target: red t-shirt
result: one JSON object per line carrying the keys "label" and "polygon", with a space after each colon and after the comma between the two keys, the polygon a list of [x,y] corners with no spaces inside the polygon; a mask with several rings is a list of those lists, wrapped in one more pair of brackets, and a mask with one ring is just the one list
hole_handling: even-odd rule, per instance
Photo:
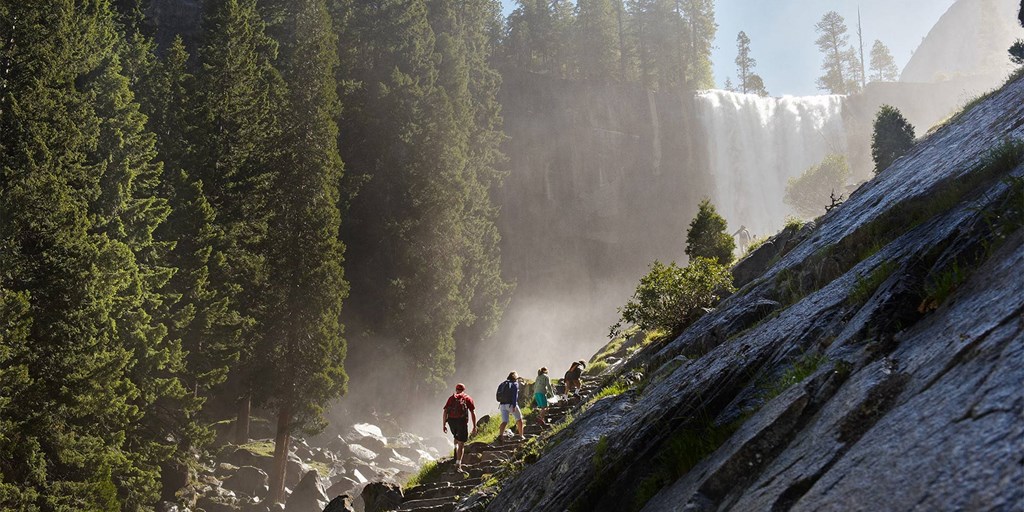
{"label": "red t-shirt", "polygon": [[[453,411],[457,411],[459,408],[456,402],[460,397],[465,401],[468,411],[475,411],[475,405],[472,398],[468,395],[464,393],[457,393],[459,394],[454,394],[449,397],[444,407],[445,410]],[[459,415],[457,416],[449,412],[449,418],[460,418],[464,416]],[[451,405],[452,409],[448,409]]]}

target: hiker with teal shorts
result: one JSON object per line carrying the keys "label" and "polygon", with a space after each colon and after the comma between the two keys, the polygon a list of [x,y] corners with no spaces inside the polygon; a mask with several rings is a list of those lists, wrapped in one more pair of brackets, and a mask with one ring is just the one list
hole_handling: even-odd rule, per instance
{"label": "hiker with teal shorts", "polygon": [[538,423],[543,426],[547,425],[545,417],[545,409],[549,406],[547,398],[553,391],[550,380],[547,374],[549,370],[545,367],[541,367],[538,371],[536,379],[533,386],[534,394],[534,400],[537,405],[538,413]]}

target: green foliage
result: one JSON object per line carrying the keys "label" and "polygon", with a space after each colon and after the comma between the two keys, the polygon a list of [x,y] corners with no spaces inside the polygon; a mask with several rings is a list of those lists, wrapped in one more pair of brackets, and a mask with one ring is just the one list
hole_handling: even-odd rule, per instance
{"label": "green foliage", "polygon": [[709,422],[695,429],[682,429],[665,441],[657,451],[654,459],[650,464],[650,472],[640,483],[635,491],[633,502],[633,510],[639,510],[663,488],[687,473],[699,462],[719,448],[742,425],[742,420],[721,427]]}
{"label": "green foliage", "polygon": [[833,154],[827,156],[822,162],[809,168],[798,177],[789,178],[783,202],[793,207],[802,216],[809,218],[814,218],[824,213],[825,207],[829,205],[831,197],[839,197],[844,189],[848,178],[851,173],[845,157],[841,155]]}
{"label": "green foliage", "polygon": [[604,468],[606,455],[608,451],[609,443],[607,436],[601,436],[594,448],[594,454],[592,458],[592,464],[595,470],[599,471]]}
{"label": "green foliage", "polygon": [[808,353],[799,359],[776,380],[767,384],[762,387],[761,396],[765,401],[769,401],[780,395],[792,386],[801,382],[818,370],[821,366],[829,361],[827,357],[821,354],[812,354]]}
{"label": "green foliage", "polygon": [[623,379],[619,378],[612,383],[604,387],[588,401],[591,403],[595,402],[605,397],[616,396],[620,395],[629,389],[629,383]]}
{"label": "green foliage", "polygon": [[870,64],[869,75],[871,81],[880,82],[894,82],[898,80],[899,76],[899,70],[892,55],[888,47],[878,40],[874,40],[870,55]]}
{"label": "green foliage", "polygon": [[501,421],[500,420],[500,416],[495,415],[488,418],[488,422],[481,426],[478,426],[476,433],[469,438],[470,442],[492,443],[496,440],[498,435]]}
{"label": "green foliage", "polygon": [[793,230],[798,231],[804,226],[806,222],[802,219],[797,217],[791,216],[787,216],[785,219],[784,229],[789,229]]}
{"label": "green foliage", "polygon": [[379,346],[368,357],[375,357],[380,349],[393,350],[407,366],[402,379],[392,379],[395,392],[413,389],[422,396],[446,387],[446,379],[454,372],[456,349],[470,357],[474,342],[492,334],[509,299],[512,286],[501,278],[500,239],[495,223],[497,212],[489,193],[501,183],[500,118],[496,97],[499,79],[488,63],[487,27],[490,4],[481,0],[432,2],[388,0],[384,2],[347,4],[335,18],[345,21],[336,27],[342,64],[338,69],[338,81],[353,85],[344,91],[340,149],[354,180],[364,184],[358,197],[353,199],[341,234],[347,245],[346,262],[353,298],[348,314],[366,328],[365,346]]}
{"label": "green foliage", "polygon": [[863,304],[872,296],[880,285],[894,272],[897,267],[896,263],[892,261],[886,261],[873,270],[867,277],[862,276],[858,276],[855,284],[848,297],[848,302],[855,305]]}
{"label": "green foliage", "polygon": [[1011,61],[1015,64],[1020,65],[1024,65],[1024,40],[1018,39],[1011,46],[1008,51],[1011,57]]}
{"label": "green foliage", "polygon": [[747,93],[752,93],[767,97],[768,93],[764,86],[763,79],[753,71],[756,66],[756,60],[750,56],[750,39],[742,30],[737,37],[737,56],[735,60],[737,67],[737,73],[738,83],[737,88],[738,92]]}
{"label": "green foliage", "polygon": [[727,265],[732,262],[735,245],[735,240],[728,233],[728,228],[725,219],[718,214],[715,208],[707,198],[700,203],[698,213],[690,223],[686,239],[687,244],[685,253],[693,260],[699,257],[715,259],[722,265]]}
{"label": "green foliage", "polygon": [[829,11],[823,15],[822,19],[814,26],[819,36],[815,42],[824,58],[822,69],[824,73],[817,81],[819,89],[827,91],[832,94],[850,94],[858,92],[860,88],[860,61],[856,52],[848,43],[847,27],[844,18],[835,11]]}
{"label": "green foliage", "polygon": [[926,285],[924,298],[918,309],[922,312],[926,312],[936,309],[950,296],[956,291],[959,287],[971,274],[971,269],[965,268],[961,268],[958,262],[954,261],[945,269],[933,278],[930,283]]}
{"label": "green foliage", "polygon": [[430,461],[423,465],[418,472],[403,484],[403,488],[407,490],[422,484],[434,481],[444,473],[445,467],[437,461]]}
{"label": "green foliage", "polygon": [[609,365],[606,361],[602,360],[597,361],[592,363],[586,368],[585,374],[589,376],[594,376],[598,375],[606,369],[607,369]]}
{"label": "green foliage", "polygon": [[657,261],[652,264],[650,272],[642,278],[631,299],[619,310],[621,321],[636,325],[645,330],[661,329],[667,332],[676,333],[701,317],[706,308],[712,308],[726,295],[735,291],[729,269],[708,258],[697,257],[686,267],[680,268],[673,262],[668,267]]}
{"label": "green foliage", "polygon": [[883,105],[876,116],[874,123],[871,148],[876,174],[886,169],[898,158],[906,153],[914,144],[914,129],[904,117],[898,109],[889,105]]}

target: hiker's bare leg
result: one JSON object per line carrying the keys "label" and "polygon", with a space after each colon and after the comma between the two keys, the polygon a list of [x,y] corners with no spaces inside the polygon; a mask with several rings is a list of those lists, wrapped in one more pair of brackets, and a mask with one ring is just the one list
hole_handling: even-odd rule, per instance
{"label": "hiker's bare leg", "polygon": [[498,438],[499,440],[503,438],[503,435],[508,424],[507,420],[506,422],[502,422],[499,427],[499,433]]}
{"label": "hiker's bare leg", "polygon": [[523,421],[521,419],[517,419],[517,423],[516,421],[519,436],[522,437],[524,429],[523,425]]}
{"label": "hiker's bare leg", "polygon": [[456,449],[456,467],[460,466],[463,458],[464,452],[464,443],[460,441],[455,441]]}

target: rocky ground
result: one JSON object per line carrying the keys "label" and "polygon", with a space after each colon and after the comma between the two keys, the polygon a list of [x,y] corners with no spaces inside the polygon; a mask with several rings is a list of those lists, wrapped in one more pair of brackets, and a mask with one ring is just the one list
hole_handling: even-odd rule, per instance
{"label": "rocky ground", "polygon": [[288,496],[284,504],[272,506],[263,502],[269,494],[268,482],[273,463],[273,439],[256,440],[243,445],[226,444],[212,459],[202,461],[199,469],[190,479],[196,483],[179,494],[183,497],[178,504],[164,503],[160,510],[164,512],[184,512],[188,510],[211,512],[263,512],[277,510],[292,512],[322,511],[333,498],[348,495],[353,506],[362,505],[356,498],[369,481],[404,482],[423,465],[438,459],[441,454],[436,443],[406,431],[389,437],[377,426],[365,422],[338,429],[340,433],[326,439],[322,436],[312,442],[299,438],[293,440],[288,458],[288,466],[285,485]]}

